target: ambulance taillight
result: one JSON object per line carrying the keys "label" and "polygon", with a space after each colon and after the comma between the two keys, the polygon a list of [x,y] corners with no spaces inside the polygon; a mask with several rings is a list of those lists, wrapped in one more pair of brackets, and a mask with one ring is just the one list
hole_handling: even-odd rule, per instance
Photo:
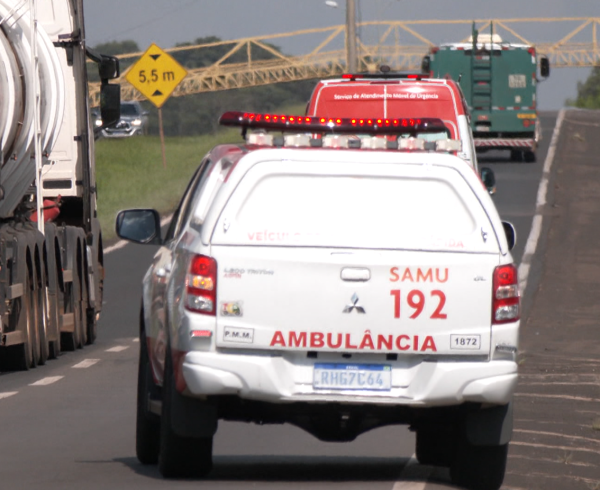
{"label": "ambulance taillight", "polygon": [[518,321],[520,317],[520,297],[517,268],[512,264],[495,267],[493,278],[492,319],[492,324],[500,324]]}
{"label": "ambulance taillight", "polygon": [[186,277],[186,284],[185,307],[189,311],[212,316],[216,316],[216,297],[217,275],[217,262],[211,257],[200,255],[194,255],[190,262],[188,273]]}

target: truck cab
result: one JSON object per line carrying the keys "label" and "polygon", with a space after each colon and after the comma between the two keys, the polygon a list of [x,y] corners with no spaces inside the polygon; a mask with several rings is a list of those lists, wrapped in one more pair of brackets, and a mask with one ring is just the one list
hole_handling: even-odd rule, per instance
{"label": "truck cab", "polygon": [[429,54],[424,58],[422,68],[427,76],[442,77],[459,81],[469,107],[476,151],[481,152],[492,150],[510,150],[511,161],[534,162],[536,149],[541,139],[541,128],[537,110],[537,83],[549,76],[550,70],[548,60],[545,56],[538,56],[535,46],[504,41],[498,34],[480,34],[474,29],[472,37],[466,42],[442,44],[431,49]]}

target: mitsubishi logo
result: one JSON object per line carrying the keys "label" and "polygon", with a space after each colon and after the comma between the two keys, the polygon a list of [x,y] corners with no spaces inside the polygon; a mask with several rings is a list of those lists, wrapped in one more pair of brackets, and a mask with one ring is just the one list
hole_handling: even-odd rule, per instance
{"label": "mitsubishi logo", "polygon": [[365,314],[366,313],[364,308],[358,304],[359,300],[359,299],[356,293],[354,293],[351,299],[352,303],[353,304],[347,305],[346,305],[343,311],[343,313],[350,313],[354,310],[361,314]]}

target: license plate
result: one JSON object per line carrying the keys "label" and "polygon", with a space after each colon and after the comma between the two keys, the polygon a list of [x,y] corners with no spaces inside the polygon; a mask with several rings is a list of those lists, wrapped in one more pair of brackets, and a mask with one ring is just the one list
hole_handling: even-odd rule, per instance
{"label": "license plate", "polygon": [[391,388],[391,367],[387,365],[355,364],[323,364],[319,363],[314,365],[313,388],[318,389],[343,390],[370,390],[389,391]]}

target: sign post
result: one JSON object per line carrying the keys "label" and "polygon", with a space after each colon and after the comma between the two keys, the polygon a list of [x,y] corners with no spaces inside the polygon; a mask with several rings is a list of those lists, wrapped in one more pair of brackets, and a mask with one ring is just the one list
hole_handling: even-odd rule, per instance
{"label": "sign post", "polygon": [[163,161],[163,167],[166,167],[166,162],[163,125],[162,116],[162,106],[174,90],[185,77],[187,72],[174,58],[153,43],[136,63],[131,67],[126,76],[127,81],[132,85],[143,95],[158,108],[159,128]]}

